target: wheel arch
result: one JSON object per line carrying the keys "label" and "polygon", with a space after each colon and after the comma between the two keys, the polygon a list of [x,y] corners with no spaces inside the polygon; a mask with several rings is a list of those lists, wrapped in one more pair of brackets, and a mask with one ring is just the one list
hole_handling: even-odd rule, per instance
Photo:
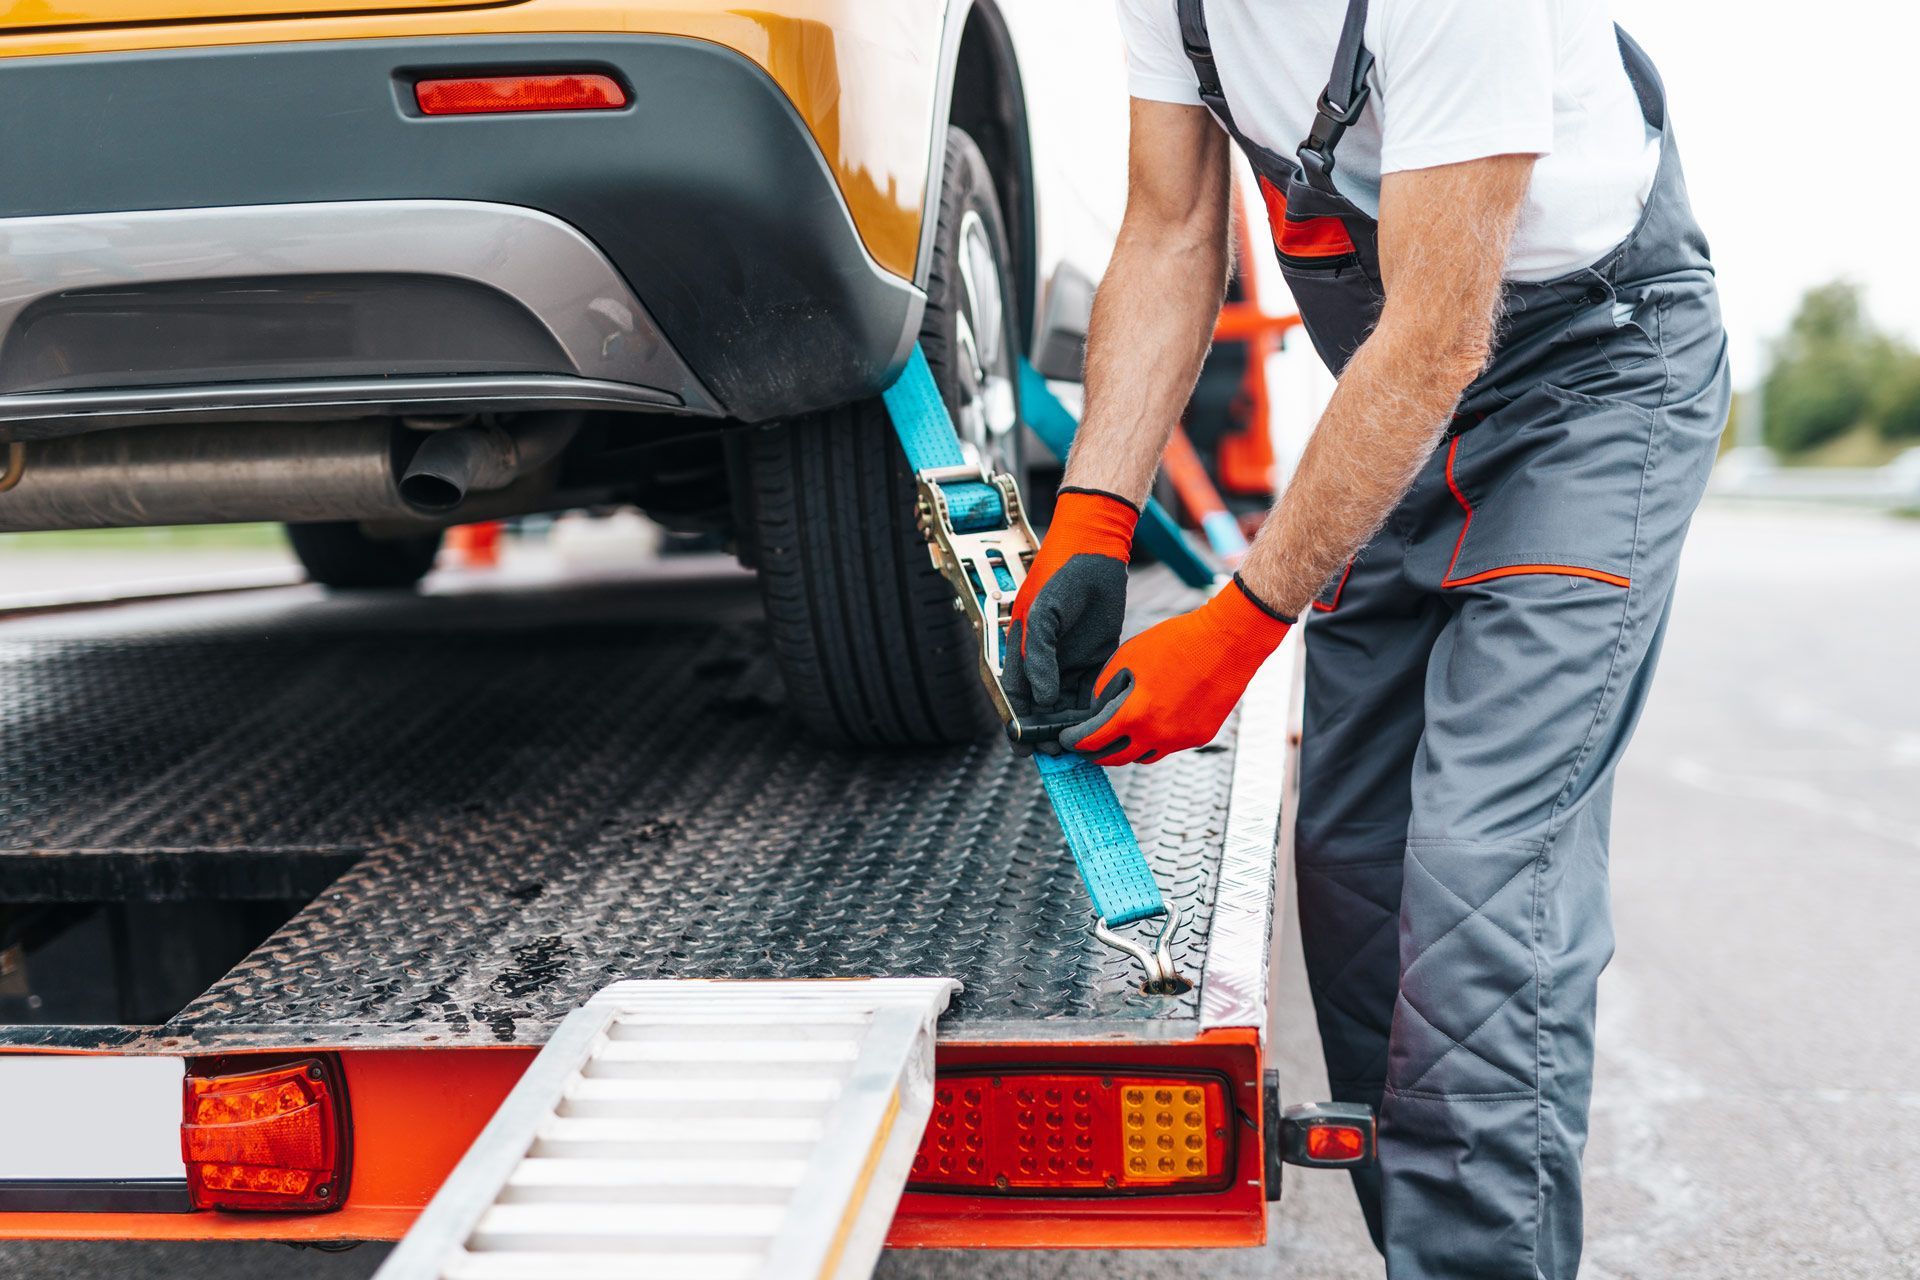
{"label": "wheel arch", "polygon": [[988,162],[1007,233],[1017,300],[1018,335],[1023,353],[1032,354],[1041,286],[1037,234],[1037,204],[1029,122],[1020,66],[1011,32],[995,0],[955,0],[948,12],[942,51],[941,98],[936,112],[926,206],[915,282],[924,289],[941,197],[940,184],[949,124],[972,136]]}

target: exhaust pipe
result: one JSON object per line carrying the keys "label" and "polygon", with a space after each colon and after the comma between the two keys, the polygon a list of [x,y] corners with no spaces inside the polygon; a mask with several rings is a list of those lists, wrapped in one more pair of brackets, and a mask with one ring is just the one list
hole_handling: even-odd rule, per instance
{"label": "exhaust pipe", "polygon": [[[144,426],[0,446],[0,532],[251,522],[381,521],[424,526],[444,523],[450,513],[466,520],[535,509],[552,485],[529,476],[558,455],[579,428],[575,414],[541,414],[529,419],[526,432],[464,426],[435,432],[407,459],[415,434],[384,419],[313,423],[243,423]],[[438,446],[437,440],[466,433],[480,439]],[[414,499],[402,487],[417,473]]]}
{"label": "exhaust pipe", "polygon": [[399,480],[399,493],[408,505],[421,514],[440,515],[456,510],[471,493],[499,490],[545,465],[561,452],[577,432],[581,421],[577,414],[547,413],[525,417],[511,433],[497,426],[465,425],[432,431],[416,451]]}
{"label": "exhaust pipe", "polygon": [[0,494],[0,531],[22,531],[282,520],[294,522],[370,518],[408,511],[394,487],[393,429],[384,421],[373,419],[354,422],[161,426],[111,430],[15,445],[25,454],[14,485]]}

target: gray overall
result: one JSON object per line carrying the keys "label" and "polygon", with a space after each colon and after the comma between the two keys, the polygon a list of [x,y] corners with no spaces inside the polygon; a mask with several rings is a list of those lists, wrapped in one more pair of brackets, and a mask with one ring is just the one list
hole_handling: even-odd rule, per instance
{"label": "gray overall", "polygon": [[[1622,33],[1620,50],[1649,125],[1663,136],[1659,172],[1639,226],[1599,263],[1550,282],[1509,285],[1495,359],[1464,397],[1452,429],[1382,530],[1317,601],[1307,633],[1306,697],[1297,834],[1298,905],[1308,970],[1335,1098],[1378,1107],[1379,1167],[1354,1175],[1363,1208],[1393,1280],[1573,1277],[1583,1241],[1580,1171],[1591,1089],[1596,982],[1612,951],[1607,870],[1611,780],[1648,692],[1674,589],[1676,562],[1730,406],[1725,345],[1707,246],[1691,214],[1658,75],[1644,53]],[[1379,318],[1377,226],[1332,187],[1333,148],[1366,103],[1365,0],[1354,0],[1315,130],[1293,162],[1250,143],[1234,128],[1207,41],[1202,0],[1176,0],[1204,100],[1247,151],[1274,213],[1281,261],[1316,346],[1337,372]]]}

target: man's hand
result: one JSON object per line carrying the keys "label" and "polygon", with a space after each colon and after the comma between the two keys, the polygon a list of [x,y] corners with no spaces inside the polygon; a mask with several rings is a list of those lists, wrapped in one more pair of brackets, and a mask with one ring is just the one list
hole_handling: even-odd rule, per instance
{"label": "man's hand", "polygon": [[1152,763],[1174,752],[1202,745],[1215,737],[1262,663],[1283,640],[1294,622],[1263,605],[1237,578],[1203,606],[1154,626],[1120,647],[1099,677],[1095,717],[1061,735],[1062,746],[1087,754],[1103,765]]}
{"label": "man's hand", "polygon": [[[1128,560],[1138,512],[1132,504],[1111,494],[1063,488],[1056,504],[1053,522],[1014,602],[1002,682],[1017,715],[1091,705],[1094,678],[1118,646],[1125,606]],[[1041,750],[1059,750],[1049,742]]]}

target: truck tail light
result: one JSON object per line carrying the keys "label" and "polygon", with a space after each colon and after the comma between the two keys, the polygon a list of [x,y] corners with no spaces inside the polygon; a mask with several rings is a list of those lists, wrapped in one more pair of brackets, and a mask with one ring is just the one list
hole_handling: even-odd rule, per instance
{"label": "truck tail light", "polygon": [[1341,1125],[1321,1125],[1310,1129],[1306,1136],[1306,1154],[1319,1163],[1344,1163],[1357,1162],[1365,1156],[1367,1149],[1366,1137],[1360,1128]]}
{"label": "truck tail light", "polygon": [[423,115],[454,115],[619,109],[626,106],[629,98],[620,82],[605,74],[567,73],[563,74],[484,76],[417,80],[414,97]]}
{"label": "truck tail light", "polygon": [[1157,1075],[1117,1072],[1004,1072],[943,1075],[936,1079],[934,1106],[908,1181],[912,1190],[1027,1196],[1173,1193],[1220,1189],[1231,1184],[1234,1124],[1224,1079],[1209,1075]]}
{"label": "truck tail light", "polygon": [[1375,1117],[1366,1105],[1325,1102],[1294,1105],[1284,1112],[1280,1120],[1281,1158],[1287,1162],[1310,1167],[1349,1167],[1365,1164],[1373,1158],[1376,1141]]}
{"label": "truck tail light", "polygon": [[345,1111],[336,1069],[317,1057],[245,1073],[186,1076],[182,1147],[193,1204],[198,1209],[310,1212],[337,1209],[343,1198],[345,1166]]}

